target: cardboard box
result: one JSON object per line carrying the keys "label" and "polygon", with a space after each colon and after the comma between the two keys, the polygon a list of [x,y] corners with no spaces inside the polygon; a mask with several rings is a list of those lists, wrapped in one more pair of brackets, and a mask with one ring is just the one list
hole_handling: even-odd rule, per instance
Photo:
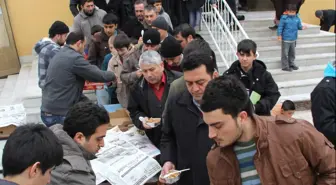
{"label": "cardboard box", "polygon": [[14,125],[9,125],[5,127],[0,127],[0,139],[4,139],[8,138],[11,133],[14,132],[15,128],[16,130],[16,126]]}
{"label": "cardboard box", "polygon": [[131,126],[133,125],[128,113],[126,109],[119,109],[114,112],[110,112],[109,114],[110,118],[110,123],[111,127],[113,127],[118,126],[122,131],[126,130]]}

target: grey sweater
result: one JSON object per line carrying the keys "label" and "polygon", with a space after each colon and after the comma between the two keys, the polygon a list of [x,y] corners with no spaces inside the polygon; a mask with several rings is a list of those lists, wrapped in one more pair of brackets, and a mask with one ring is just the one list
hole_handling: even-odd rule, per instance
{"label": "grey sweater", "polygon": [[100,70],[97,66],[92,65],[87,61],[84,58],[81,54],[73,49],[69,46],[65,45],[53,58],[50,63],[48,69],[44,88],[42,92],[42,103],[41,110],[51,114],[65,116],[69,109],[73,105],[81,100],[84,86],[85,80],[92,82],[110,82],[115,80],[115,76],[113,72],[105,71]]}

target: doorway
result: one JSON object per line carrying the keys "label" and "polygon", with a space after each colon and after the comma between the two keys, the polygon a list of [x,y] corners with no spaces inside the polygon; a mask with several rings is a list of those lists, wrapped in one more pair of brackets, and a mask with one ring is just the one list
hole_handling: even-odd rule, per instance
{"label": "doorway", "polygon": [[0,0],[0,77],[4,77],[9,75],[18,73],[20,70],[20,64],[18,56],[16,49],[12,31],[11,28],[7,9],[5,0]]}

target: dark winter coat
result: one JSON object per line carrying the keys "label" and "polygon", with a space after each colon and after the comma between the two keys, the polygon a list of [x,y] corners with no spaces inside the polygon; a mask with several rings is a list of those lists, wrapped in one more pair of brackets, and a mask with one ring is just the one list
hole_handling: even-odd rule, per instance
{"label": "dark winter coat", "polygon": [[228,70],[223,75],[233,75],[242,81],[250,95],[254,91],[261,95],[260,99],[255,105],[255,113],[258,115],[270,115],[270,112],[280,97],[280,93],[277,85],[273,79],[271,74],[265,69],[267,69],[264,63],[259,60],[254,60],[252,69],[247,73],[243,72],[240,66],[240,62],[238,61],[234,62]]}
{"label": "dark winter coat", "polygon": [[134,85],[133,89],[131,89],[128,105],[128,110],[133,123],[136,127],[145,131],[148,138],[152,141],[155,146],[159,147],[160,143],[161,135],[161,124],[155,128],[149,130],[145,130],[142,124],[142,123],[139,119],[139,117],[157,118],[161,118],[162,113],[165,106],[166,101],[170,87],[170,84],[175,80],[182,76],[182,73],[177,72],[173,71],[165,70],[166,80],[164,92],[161,101],[158,100],[152,89],[147,82],[143,77],[138,80]]}
{"label": "dark winter coat", "polygon": [[74,17],[79,14],[79,12],[81,9],[80,4],[80,0],[70,0],[70,6],[69,4],[70,10],[71,12]]}
{"label": "dark winter coat", "polygon": [[[101,69],[102,64],[104,60],[104,57],[111,52],[109,48],[108,42],[110,37],[107,36],[103,30],[98,34],[96,39],[89,45],[88,59],[90,62],[92,64],[97,66]],[[118,34],[123,34],[123,32],[119,30],[116,30],[114,35],[112,36],[116,36]]]}
{"label": "dark winter coat", "polygon": [[[321,18],[320,22],[321,30],[328,31],[329,31],[331,26],[336,25],[336,10],[329,9],[331,10],[322,10],[323,12],[323,21]],[[336,32],[336,27],[335,29],[335,34]]]}
{"label": "dark winter coat", "polygon": [[[95,5],[101,9],[105,10],[108,13],[112,13],[119,17],[119,26],[121,27],[128,19],[129,14],[128,16],[130,10],[128,10],[130,6],[133,8],[133,1],[131,0],[110,0],[109,3],[106,3],[106,0],[94,0]],[[134,15],[134,11],[132,11],[133,9],[131,11],[132,15]]]}
{"label": "dark winter coat", "polygon": [[314,124],[317,129],[322,133],[335,145],[336,143],[336,77],[327,76],[317,85],[311,94],[311,102],[312,106],[311,107],[313,119]]}
{"label": "dark winter coat", "polygon": [[137,20],[139,19],[135,18],[133,18],[131,19],[123,25],[122,29],[132,41],[132,43],[136,44],[141,36],[141,31],[145,29],[142,23]]}
{"label": "dark winter coat", "polygon": [[176,183],[179,185],[210,185],[206,164],[206,157],[214,142],[208,137],[208,127],[205,123],[202,117],[202,114],[196,105],[194,104],[193,99],[186,87],[184,79],[181,77],[174,82],[171,86],[165,109],[163,114],[161,147],[160,146],[161,154],[161,163],[163,164],[168,161],[172,162],[178,170],[189,168],[192,170],[182,173],[180,180]]}
{"label": "dark winter coat", "polygon": [[186,11],[187,5],[187,1],[181,0],[166,0],[162,2],[162,7],[163,7],[165,11],[170,17],[170,18],[174,28],[175,27],[183,23],[189,23],[189,13],[190,12]]}

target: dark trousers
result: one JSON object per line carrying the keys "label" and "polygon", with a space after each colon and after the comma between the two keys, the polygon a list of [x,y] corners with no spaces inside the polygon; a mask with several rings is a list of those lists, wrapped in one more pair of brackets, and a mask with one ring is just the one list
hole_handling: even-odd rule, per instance
{"label": "dark trousers", "polygon": [[[281,16],[286,11],[287,5],[292,3],[291,0],[271,0],[274,6],[274,8],[276,12],[276,19],[279,20],[280,20]],[[297,4],[297,13],[298,13],[303,3],[303,1],[302,0],[298,3]]]}
{"label": "dark trousers", "polygon": [[294,62],[295,58],[295,53],[296,41],[294,42],[288,42],[282,41],[282,54],[281,59],[282,65],[282,69],[287,69],[296,66]]}

